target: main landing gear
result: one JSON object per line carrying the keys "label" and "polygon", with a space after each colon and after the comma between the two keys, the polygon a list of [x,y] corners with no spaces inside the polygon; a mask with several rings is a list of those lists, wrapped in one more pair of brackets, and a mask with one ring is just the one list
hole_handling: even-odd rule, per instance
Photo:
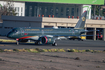
{"label": "main landing gear", "polygon": [[[36,45],[42,44],[39,42],[41,41],[36,41],[35,44]],[[57,43],[55,42],[51,45],[53,46],[57,46]]]}
{"label": "main landing gear", "polygon": [[53,46],[57,46],[57,43],[55,42],[51,45]]}

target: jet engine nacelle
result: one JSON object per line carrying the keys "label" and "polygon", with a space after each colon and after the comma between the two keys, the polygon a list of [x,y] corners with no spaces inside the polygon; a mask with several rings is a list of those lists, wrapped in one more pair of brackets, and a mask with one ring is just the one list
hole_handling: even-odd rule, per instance
{"label": "jet engine nacelle", "polygon": [[48,37],[44,36],[45,37],[40,37],[39,40],[40,40],[42,44],[53,44],[54,43],[54,39],[52,37]]}

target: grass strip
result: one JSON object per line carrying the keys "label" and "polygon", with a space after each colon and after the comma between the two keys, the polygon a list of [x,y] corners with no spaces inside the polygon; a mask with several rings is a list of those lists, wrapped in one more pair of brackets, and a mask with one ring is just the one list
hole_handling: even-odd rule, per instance
{"label": "grass strip", "polygon": [[0,42],[17,42],[14,40],[12,40],[0,39]]}
{"label": "grass strip", "polygon": [[105,52],[105,50],[102,51],[98,50],[93,50],[87,49],[89,50],[84,50],[70,49],[43,49],[37,48],[33,49],[29,49],[25,48],[27,49],[3,49],[5,50],[1,49],[0,48],[0,52],[31,52],[35,53],[46,52],[82,52],[80,53],[84,52],[88,52],[95,53]]}

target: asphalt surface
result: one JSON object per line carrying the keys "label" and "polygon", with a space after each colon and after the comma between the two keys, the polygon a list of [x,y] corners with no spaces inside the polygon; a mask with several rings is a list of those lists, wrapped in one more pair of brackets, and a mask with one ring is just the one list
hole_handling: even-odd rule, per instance
{"label": "asphalt surface", "polygon": [[[33,43],[20,43],[20,45],[16,45],[16,43],[12,43],[0,42],[0,49],[17,49],[30,48],[28,49],[35,48],[49,49],[50,49],[54,48],[52,49],[57,48],[55,49],[59,48],[70,49],[86,50],[86,49],[97,50],[105,50],[105,42],[103,41],[97,41],[87,40],[83,41],[73,40],[60,40],[55,42],[59,43],[58,44],[58,46],[46,45],[36,45]],[[0,37],[0,39],[9,39],[5,37],[4,37]]]}

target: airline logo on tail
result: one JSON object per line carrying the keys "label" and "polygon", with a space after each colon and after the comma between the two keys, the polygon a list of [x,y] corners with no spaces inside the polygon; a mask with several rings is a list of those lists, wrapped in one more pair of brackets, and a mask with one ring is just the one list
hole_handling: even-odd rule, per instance
{"label": "airline logo on tail", "polygon": [[85,21],[86,18],[84,17],[82,17],[82,21]]}

